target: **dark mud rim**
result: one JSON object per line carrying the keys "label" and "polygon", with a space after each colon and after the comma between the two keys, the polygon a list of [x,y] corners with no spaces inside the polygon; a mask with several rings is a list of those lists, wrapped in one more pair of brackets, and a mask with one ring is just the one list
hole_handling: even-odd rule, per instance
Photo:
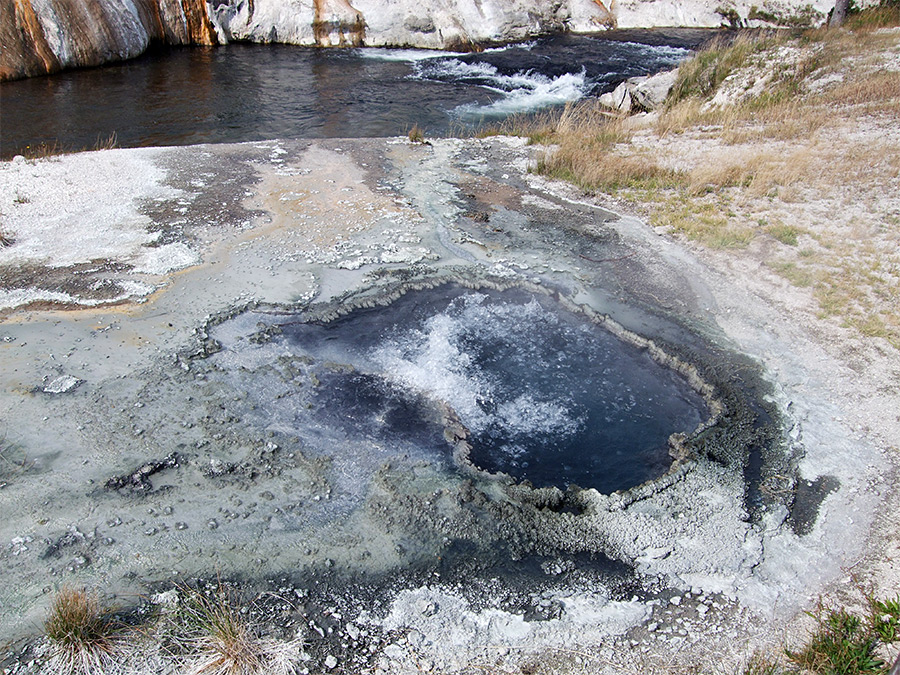
{"label": "dark mud rim", "polygon": [[[616,501],[620,508],[675,484],[697,463],[698,457],[692,446],[703,432],[719,424],[726,408],[724,403],[716,394],[716,387],[704,379],[694,364],[663,349],[655,341],[627,329],[608,315],[600,313],[585,305],[574,303],[559,290],[522,279],[508,279],[467,269],[420,276],[416,278],[379,284],[342,294],[331,300],[317,303],[274,304],[250,303],[210,318],[200,336],[202,345],[188,357],[204,357],[219,350],[221,346],[208,336],[209,329],[247,311],[256,310],[277,314],[302,315],[303,322],[331,323],[358,310],[389,306],[408,293],[432,289],[451,284],[475,291],[484,290],[504,291],[516,288],[551,298],[567,310],[586,317],[595,325],[613,334],[617,338],[646,352],[658,364],[681,375],[693,390],[703,397],[710,415],[690,433],[674,433],[668,438],[669,452],[674,461],[664,474],[633,487],[602,496]],[[546,492],[548,488],[535,488],[502,472],[490,472],[475,465],[471,459],[470,432],[447,402],[437,399],[436,404],[441,412],[444,436],[451,448],[454,462],[460,470],[471,477],[502,483],[535,493]],[[579,488],[601,494],[593,488]]]}

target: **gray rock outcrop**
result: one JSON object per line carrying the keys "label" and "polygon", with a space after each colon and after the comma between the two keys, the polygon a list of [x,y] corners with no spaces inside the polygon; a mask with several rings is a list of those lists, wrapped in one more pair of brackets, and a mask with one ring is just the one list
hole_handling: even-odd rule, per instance
{"label": "gray rock outcrop", "polygon": [[603,94],[599,98],[600,104],[614,111],[626,114],[656,110],[662,106],[676,79],[676,70],[662,72],[651,76],[631,78],[619,84],[614,91]]}

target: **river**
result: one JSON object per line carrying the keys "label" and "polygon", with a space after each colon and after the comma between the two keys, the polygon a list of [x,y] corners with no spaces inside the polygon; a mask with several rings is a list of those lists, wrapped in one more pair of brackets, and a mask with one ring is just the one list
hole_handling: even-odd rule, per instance
{"label": "river", "polygon": [[90,148],[114,138],[118,147],[156,146],[249,141],[277,138],[378,137],[404,134],[415,124],[433,137],[467,133],[480,125],[495,123],[510,115],[532,113],[611,90],[624,79],[673,67],[715,32],[695,29],[607,31],[596,35],[558,35],[468,54],[406,49],[319,49],[282,45],[231,44],[216,48],[160,48],[132,61],[0,84],[0,156],[7,158],[43,145],[63,150]]}

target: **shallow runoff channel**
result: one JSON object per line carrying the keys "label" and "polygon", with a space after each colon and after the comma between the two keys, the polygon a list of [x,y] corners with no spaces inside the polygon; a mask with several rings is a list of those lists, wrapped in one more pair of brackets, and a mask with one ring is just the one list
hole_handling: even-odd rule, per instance
{"label": "shallow runoff channel", "polygon": [[[818,505],[855,481],[869,481],[878,458],[829,429],[809,450],[780,389],[723,333],[704,267],[630,218],[619,217],[527,172],[536,151],[521,140],[497,137],[412,144],[405,139],[286,140],[173,148],[126,149],[0,164],[2,199],[22,197],[8,222],[16,244],[1,249],[0,395],[3,429],[0,626],[26,656],[55,589],[66,583],[102,589],[123,604],[152,605],[176,584],[225,580],[257,602],[258,617],[272,636],[304,635],[308,668],[314,673],[336,662],[337,672],[407,672],[425,662],[448,673],[482,662],[502,670],[549,649],[592,650],[635,643],[662,648],[686,626],[716,623],[701,639],[726,646],[746,633],[745,611],[790,612],[861,547],[866,509],[841,531],[839,551]],[[858,464],[820,474],[798,474],[805,455],[827,447]],[[149,650],[134,657],[134,672],[166,672]],[[815,573],[786,574],[809,560],[816,560]]]}

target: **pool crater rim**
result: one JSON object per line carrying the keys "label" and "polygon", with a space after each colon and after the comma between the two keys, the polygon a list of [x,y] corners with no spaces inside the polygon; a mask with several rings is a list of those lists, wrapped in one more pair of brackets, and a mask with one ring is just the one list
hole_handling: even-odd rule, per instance
{"label": "pool crater rim", "polygon": [[[319,302],[301,300],[293,303],[268,303],[252,302],[211,317],[200,335],[201,348],[194,356],[206,357],[222,348],[209,334],[211,328],[249,311],[259,311],[300,317],[303,323],[329,324],[347,317],[357,311],[389,306],[407,294],[454,285],[470,291],[490,290],[500,292],[516,289],[550,298],[563,309],[587,318],[591,323],[624,342],[645,351],[656,364],[679,374],[704,401],[708,414],[691,432],[673,432],[668,438],[669,455],[674,459],[665,472],[636,485],[608,493],[602,493],[595,488],[572,485],[568,488],[617,498],[624,506],[677,481],[698,462],[698,457],[691,447],[691,441],[722,420],[726,405],[716,394],[716,388],[702,377],[696,365],[666,350],[650,338],[628,329],[610,316],[569,298],[559,289],[521,279],[511,279],[465,270],[439,275],[435,274],[386,284],[374,284]],[[502,471],[493,472],[478,466],[471,458],[471,433],[447,401],[431,398],[441,416],[444,437],[450,447],[454,464],[464,475],[538,493],[555,490],[562,491],[561,486],[535,487],[526,478],[518,479]]]}

